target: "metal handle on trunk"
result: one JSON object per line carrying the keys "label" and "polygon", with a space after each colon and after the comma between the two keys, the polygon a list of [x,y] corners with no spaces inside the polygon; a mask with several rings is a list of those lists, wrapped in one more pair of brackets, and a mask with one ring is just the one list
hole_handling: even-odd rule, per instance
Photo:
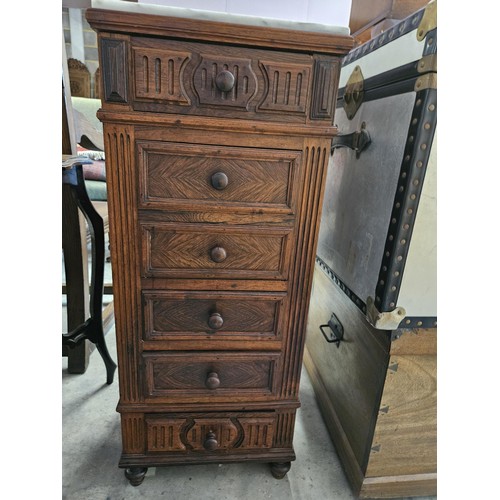
{"label": "metal handle on trunk", "polygon": [[363,150],[371,143],[371,139],[370,135],[366,129],[366,123],[363,121],[360,131],[349,134],[335,136],[332,140],[331,153],[332,155],[336,148],[345,147],[352,149],[356,152],[356,158],[358,158]]}
{"label": "metal handle on trunk", "polygon": [[[320,329],[327,342],[336,344],[338,348],[344,336],[344,330],[343,326],[339,320],[333,312],[327,325],[320,325]],[[330,333],[324,330],[328,327],[330,329]]]}

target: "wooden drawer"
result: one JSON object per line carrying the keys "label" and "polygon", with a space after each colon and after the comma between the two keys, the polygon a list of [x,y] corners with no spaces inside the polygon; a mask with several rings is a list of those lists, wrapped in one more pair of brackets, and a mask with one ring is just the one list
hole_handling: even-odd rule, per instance
{"label": "wooden drawer", "polygon": [[[307,54],[294,54],[282,52],[186,42],[157,40],[136,37],[132,39],[133,108],[138,111],[147,111],[245,118],[296,121],[304,121],[310,104],[314,62],[313,57]],[[333,83],[337,81],[338,59],[333,57],[322,58],[320,77]],[[333,107],[334,91],[328,94],[329,105]],[[317,108],[321,110],[325,102],[318,102]]]}
{"label": "wooden drawer", "polygon": [[289,240],[291,236],[291,229],[260,228],[224,225],[225,226],[207,225],[173,224],[166,223],[152,225],[142,224],[142,276],[147,277],[179,277],[220,278],[224,277],[254,279],[287,279],[290,247]]}
{"label": "wooden drawer", "polygon": [[144,352],[143,356],[146,373],[146,394],[151,397],[168,397],[170,401],[233,401],[242,400],[251,396],[255,398],[272,396],[275,390],[280,354],[276,353],[255,352],[239,353],[213,352],[204,354],[196,353],[156,353]]}
{"label": "wooden drawer", "polygon": [[157,415],[151,414],[145,416],[146,436],[146,453],[176,452],[181,453],[195,452],[204,454],[225,452],[229,450],[245,452],[255,450],[268,449],[273,446],[276,414],[270,413],[243,413],[163,414]]}
{"label": "wooden drawer", "polygon": [[283,304],[287,294],[260,293],[218,292],[170,291],[155,291],[149,290],[142,293],[145,315],[144,340],[193,340],[197,342],[203,339],[251,341],[257,338],[273,340],[281,339],[281,324]]}
{"label": "wooden drawer", "polygon": [[212,209],[250,210],[259,212],[266,211],[282,213],[295,213],[296,199],[297,170],[300,164],[301,152],[232,147],[186,144],[152,141],[137,141],[140,178],[140,193],[139,208],[163,209],[167,208]]}

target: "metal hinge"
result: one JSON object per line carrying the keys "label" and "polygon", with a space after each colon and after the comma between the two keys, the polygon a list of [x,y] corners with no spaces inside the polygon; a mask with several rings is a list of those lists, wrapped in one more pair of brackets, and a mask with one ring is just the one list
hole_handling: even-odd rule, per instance
{"label": "metal hinge", "polygon": [[415,92],[421,91],[427,89],[437,89],[437,73],[428,73],[416,79],[415,86]]}
{"label": "metal hinge", "polygon": [[366,128],[366,123],[363,121],[360,131],[349,134],[335,136],[332,140],[331,150],[331,154],[333,154],[335,148],[346,147],[351,149],[356,152],[356,158],[360,158],[359,157],[361,153],[371,142],[371,138]]}
{"label": "metal hinge", "polygon": [[358,64],[353,70],[346,84],[343,99],[343,106],[349,121],[353,118],[363,101],[364,95],[364,78],[360,67]]}
{"label": "metal hinge", "polygon": [[432,72],[437,72],[437,54],[429,54],[422,57],[418,62],[417,69],[418,73],[422,74]]}

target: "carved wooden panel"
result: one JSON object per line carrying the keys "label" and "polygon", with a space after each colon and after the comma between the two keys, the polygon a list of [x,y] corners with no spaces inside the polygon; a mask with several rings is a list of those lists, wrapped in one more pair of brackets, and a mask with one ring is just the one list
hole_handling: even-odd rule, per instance
{"label": "carved wooden panel", "polygon": [[333,120],[338,85],[339,65],[338,60],[330,58],[321,59],[319,58],[315,60],[314,71],[314,87],[311,103],[311,119],[324,119]]}
{"label": "carved wooden panel", "polygon": [[261,60],[260,64],[267,77],[267,85],[265,97],[259,108],[265,110],[304,113],[307,106],[310,81],[310,68],[303,65],[288,63],[270,62]]}
{"label": "carved wooden panel", "polygon": [[84,63],[74,58],[69,58],[67,61],[69,74],[71,95],[75,97],[80,97],[91,98],[91,89],[90,72]]}
{"label": "carved wooden panel", "polygon": [[295,421],[295,411],[284,411],[278,413],[276,420],[276,428],[274,438],[273,446],[280,448],[284,448],[292,445]]}
{"label": "carved wooden panel", "polygon": [[[230,335],[240,335],[243,339],[249,334],[277,337],[281,333],[277,330],[284,294],[276,296],[269,294],[256,294],[248,295],[240,293],[220,292],[186,292],[144,291],[145,325],[144,337],[146,340],[176,337],[186,333],[195,334],[209,334],[215,337]],[[219,323],[214,323],[214,315],[218,315]]]}
{"label": "carved wooden panel", "polygon": [[146,419],[147,429],[147,451],[152,452],[179,451],[186,451],[186,447],[181,440],[181,429],[185,422],[183,419],[169,418],[162,418],[161,420],[157,419]]}
{"label": "carved wooden panel", "polygon": [[216,277],[227,276],[241,277],[246,276],[281,279],[285,279],[288,264],[286,243],[291,234],[289,229],[255,228],[248,229],[235,226],[227,226],[165,224],[151,225],[142,224],[143,242],[143,275],[147,277],[178,276]]}
{"label": "carved wooden panel", "polygon": [[[205,54],[200,54],[201,60],[193,74],[193,86],[197,94],[201,104],[210,104],[246,108],[253,97],[257,89],[257,78],[251,66],[252,62],[251,59],[239,58],[232,58],[215,55]],[[234,80],[231,89],[227,91],[221,90],[217,83],[218,75],[224,71],[229,72]]]}
{"label": "carved wooden panel", "polygon": [[211,396],[222,395],[226,398],[237,396],[247,393],[266,395],[272,393],[275,365],[279,354],[251,353],[244,354],[238,353],[216,353],[212,352],[204,354],[197,353],[183,354],[158,354],[144,353],[143,357],[146,368],[146,377],[147,393],[151,396],[177,396],[185,399],[197,399],[202,395]]}
{"label": "carved wooden panel", "polygon": [[[301,153],[296,151],[281,151],[250,148],[241,148],[142,141],[138,143],[141,190],[141,206],[152,208],[160,208],[179,203],[210,202],[214,204],[229,203],[241,208],[242,204],[261,208],[266,207],[270,210],[293,211],[295,207],[297,172],[300,165]],[[216,183],[216,175],[225,175],[225,185],[221,186]]]}
{"label": "carved wooden panel", "polygon": [[102,95],[101,84],[101,73],[100,68],[97,68],[97,69],[94,74],[94,98],[99,99],[101,99]]}
{"label": "carved wooden panel", "polygon": [[[120,385],[120,398],[122,402],[138,402],[141,397],[138,380],[139,376],[137,366],[139,359],[137,355],[138,348],[136,338],[141,321],[139,272],[140,252],[134,242],[137,234],[136,205],[136,194],[137,189],[134,172],[135,163],[134,138],[134,128],[128,125],[124,126],[105,123],[103,128],[106,154],[106,173],[108,186],[108,209],[110,221],[110,240],[112,267],[119,270],[113,277],[113,298],[117,336],[117,344]],[[126,256],[117,249],[126,247],[128,247]]]}
{"label": "carved wooden panel", "polygon": [[241,445],[242,448],[249,449],[260,449],[272,447],[274,434],[274,427],[275,417],[254,417],[252,418],[240,418],[239,421],[243,429],[243,439]]}
{"label": "carved wooden panel", "polygon": [[190,105],[190,100],[185,91],[183,85],[182,80],[184,69],[190,58],[190,53],[181,51],[141,48],[133,48],[134,68],[135,98],[140,98],[156,99],[172,103],[184,105]]}
{"label": "carved wooden panel", "polygon": [[[146,418],[147,435],[147,451],[152,453],[161,452],[186,452],[190,451],[215,453],[229,449],[256,450],[271,448],[273,443],[275,416],[271,414],[262,414],[254,415],[250,414],[218,414],[211,416],[194,415],[158,416],[151,416]],[[210,438],[213,442],[207,442]]]}
{"label": "carved wooden panel", "polygon": [[127,52],[128,44],[125,40],[101,37],[100,41],[101,45],[101,59],[107,63],[103,66],[103,96],[100,97],[110,102],[121,103],[128,103]]}
{"label": "carved wooden panel", "polygon": [[145,444],[144,433],[144,419],[143,414],[137,413],[125,413],[121,415],[121,420],[123,448],[125,453],[143,453]]}
{"label": "carved wooden panel", "polygon": [[302,216],[298,227],[300,251],[300,258],[293,260],[293,267],[290,271],[290,278],[294,284],[290,294],[290,298],[292,305],[289,316],[289,340],[284,350],[284,354],[287,360],[283,375],[281,390],[282,397],[293,397],[297,395],[302,364],[302,360],[305,338],[304,334],[309,306],[309,302],[301,299],[309,296],[312,284],[312,275],[314,268],[316,246],[313,242],[317,241],[326,171],[330,154],[329,141],[314,141],[307,139],[305,144],[304,159],[305,170],[304,189],[305,210]]}
{"label": "carved wooden panel", "polygon": [[229,418],[213,418],[195,418],[191,423],[187,429],[185,439],[191,449],[198,451],[201,450],[207,450],[208,446],[207,440],[210,436],[217,444],[213,443],[214,449],[210,451],[226,449],[233,447],[238,437],[241,436],[241,426],[237,425]]}

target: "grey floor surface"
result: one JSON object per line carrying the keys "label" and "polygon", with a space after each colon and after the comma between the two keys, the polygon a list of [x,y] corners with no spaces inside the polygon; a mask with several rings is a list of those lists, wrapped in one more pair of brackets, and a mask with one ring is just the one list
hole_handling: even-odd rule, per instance
{"label": "grey floor surface", "polygon": [[[351,500],[356,498],[351,491],[318,408],[310,381],[304,368],[302,375],[300,397],[302,406],[298,412],[294,441],[297,459],[284,479],[276,480],[271,475],[267,464],[254,463],[238,464],[216,464],[189,466],[173,466],[149,469],[143,484],[138,487],[131,486],[125,478],[122,470],[117,467],[121,450],[119,415],[115,410],[118,400],[118,377],[109,387],[105,382],[105,368],[98,352],[93,351],[87,372],[81,375],[69,374],[67,370],[67,358],[62,357],[62,421],[63,425],[62,448],[62,500],[120,500],[124,499],[207,500],[258,500],[262,499],[287,500]],[[116,345],[114,326],[105,337],[112,357],[116,362]],[[432,500],[437,497],[420,497],[420,500]]]}

